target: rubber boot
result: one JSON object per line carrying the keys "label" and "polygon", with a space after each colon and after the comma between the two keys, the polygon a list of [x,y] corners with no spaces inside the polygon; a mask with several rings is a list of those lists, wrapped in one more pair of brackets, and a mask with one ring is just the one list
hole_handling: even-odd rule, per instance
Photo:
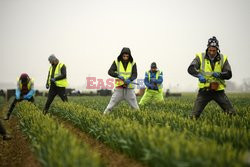
{"label": "rubber boot", "polygon": [[48,112],[48,110],[43,110],[43,114],[46,115]]}
{"label": "rubber boot", "polygon": [[12,138],[10,135],[6,134],[4,135],[3,136],[3,140],[11,140]]}
{"label": "rubber boot", "polygon": [[9,120],[10,117],[10,113],[8,112],[5,117],[4,120]]}

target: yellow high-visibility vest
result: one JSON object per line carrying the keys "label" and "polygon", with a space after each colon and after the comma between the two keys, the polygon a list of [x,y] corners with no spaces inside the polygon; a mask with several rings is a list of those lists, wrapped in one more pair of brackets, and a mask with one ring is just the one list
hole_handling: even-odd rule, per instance
{"label": "yellow high-visibility vest", "polygon": [[[158,84],[157,83],[158,91],[162,92],[163,87],[162,84]],[[161,73],[162,72],[158,70],[156,73],[156,80],[158,80],[159,76]],[[151,70],[147,71],[148,77],[148,78],[149,83],[151,79],[151,75],[150,71]],[[148,89],[147,87],[146,90]]]}
{"label": "yellow high-visibility vest", "polygon": [[[116,65],[117,67],[117,71],[118,75],[123,76],[125,80],[131,77],[132,73],[132,68],[135,63],[136,62],[128,62],[128,64],[126,70],[125,69],[122,62],[117,60],[115,60]],[[124,81],[123,81],[119,79],[115,79],[115,87],[116,87],[124,85]],[[133,88],[133,86],[131,83],[126,87],[129,88]]]}
{"label": "yellow high-visibility vest", "polygon": [[[61,87],[67,87],[68,85],[67,79],[66,78],[64,79],[55,81],[56,86]],[[54,74],[54,78],[55,78],[61,75],[61,69],[64,64],[62,63],[58,63],[55,70]],[[52,73],[52,65],[49,70],[49,81],[48,79],[49,86],[51,84],[50,81]]]}
{"label": "yellow high-visibility vest", "polygon": [[[31,77],[27,85],[28,90],[31,90],[32,86],[33,88],[34,81]],[[23,86],[23,85],[20,79],[18,77],[18,86],[21,91]]]}
{"label": "yellow high-visibility vest", "polygon": [[206,79],[206,83],[203,83],[199,82],[198,84],[199,88],[202,88],[209,87],[211,82],[215,82],[219,83],[219,87],[218,87],[217,91],[225,89],[226,85],[225,81],[222,79],[216,78],[211,75],[215,72],[219,72],[218,73],[222,72],[222,69],[224,64],[227,59],[227,56],[222,54],[220,54],[220,56],[221,60],[216,62],[215,65],[214,70],[212,70],[212,67],[210,63],[210,60],[206,59],[205,58],[206,53],[200,53],[195,55],[199,57],[201,63],[199,71]]}

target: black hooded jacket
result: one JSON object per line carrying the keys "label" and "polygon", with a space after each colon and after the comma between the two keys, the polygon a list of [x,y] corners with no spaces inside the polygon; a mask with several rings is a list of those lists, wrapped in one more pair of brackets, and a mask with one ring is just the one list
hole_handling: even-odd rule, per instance
{"label": "black hooded jacket", "polygon": [[[128,63],[131,62],[131,63],[133,62],[133,58],[131,54],[131,52],[129,48],[124,47],[121,52],[117,59],[119,63],[119,61],[121,61],[125,69],[126,70]],[[116,78],[118,77],[117,68],[115,61],[114,61],[110,68],[108,72],[109,75]],[[136,79],[137,77],[137,69],[136,64],[135,62],[132,68],[132,73],[130,78],[128,78],[132,81]],[[129,54],[129,60],[127,62],[123,61],[122,55],[124,54],[125,53]]]}

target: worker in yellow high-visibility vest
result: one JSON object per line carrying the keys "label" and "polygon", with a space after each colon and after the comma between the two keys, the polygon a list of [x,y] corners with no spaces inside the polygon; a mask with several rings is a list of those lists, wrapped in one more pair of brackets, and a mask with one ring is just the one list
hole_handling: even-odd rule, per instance
{"label": "worker in yellow high-visibility vest", "polygon": [[108,72],[109,75],[115,78],[115,89],[110,101],[107,107],[104,112],[104,114],[106,114],[110,113],[114,106],[116,106],[121,100],[125,100],[130,104],[133,109],[139,109],[139,108],[134,90],[134,86],[132,83],[137,77],[137,69],[136,64],[134,61],[129,48],[124,47],[121,52],[117,59],[113,63]]}
{"label": "worker in yellow high-visibility vest", "polygon": [[15,93],[15,98],[12,103],[5,118],[3,119],[8,120],[9,120],[11,114],[14,109],[16,104],[21,101],[26,100],[30,102],[34,103],[34,97],[33,97],[35,93],[34,86],[34,82],[32,78],[31,79],[27,73],[22,73],[18,79],[17,80],[17,87]]}
{"label": "worker in yellow high-visibility vest", "polygon": [[151,69],[145,73],[144,84],[145,82],[146,88],[145,92],[142,98],[139,103],[139,105],[142,105],[156,103],[160,103],[164,102],[163,91],[162,85],[163,79],[163,74],[160,70],[159,71],[155,62],[154,61],[151,65]]}
{"label": "worker in yellow high-visibility vest", "polygon": [[213,37],[208,40],[207,48],[205,53],[198,53],[195,58],[192,62],[188,69],[189,74],[200,79],[198,84],[199,88],[199,92],[196,99],[191,117],[199,118],[200,115],[207,104],[213,99],[227,114],[233,115],[236,113],[231,103],[225,93],[224,90],[226,86],[225,80],[229,80],[232,76],[232,73],[230,65],[226,55],[220,53],[219,42],[216,38],[217,37]]}
{"label": "worker in yellow high-visibility vest", "polygon": [[46,86],[47,89],[50,88],[49,91],[47,101],[44,108],[43,113],[45,114],[48,112],[49,108],[55,97],[57,94],[62,100],[62,101],[66,102],[68,101],[66,93],[66,88],[68,84],[67,80],[66,71],[66,67],[64,63],[59,62],[59,61],[53,54],[51,55],[50,55],[48,59],[51,65],[49,69]]}

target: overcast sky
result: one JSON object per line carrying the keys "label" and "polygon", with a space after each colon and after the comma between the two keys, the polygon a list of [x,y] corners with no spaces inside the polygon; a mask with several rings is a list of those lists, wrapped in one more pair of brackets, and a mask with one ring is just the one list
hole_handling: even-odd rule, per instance
{"label": "overcast sky", "polygon": [[49,67],[48,56],[53,53],[67,66],[67,75],[70,87],[83,87],[87,76],[105,79],[109,77],[107,73],[114,59],[116,59],[123,47],[129,47],[137,64],[139,78],[143,78],[145,71],[149,69],[151,62],[155,61],[164,74],[164,88],[174,88],[180,91],[195,90],[197,86],[197,79],[187,74],[187,68],[197,52],[203,52],[206,48],[208,38],[216,36],[220,43],[221,52],[227,55],[233,71],[233,76],[231,80],[240,84],[243,78],[250,77],[249,71],[250,25],[250,0],[130,0],[0,0],[0,82],[16,84],[16,79],[22,72],[26,72],[35,79],[35,84],[38,88],[44,87]]}

